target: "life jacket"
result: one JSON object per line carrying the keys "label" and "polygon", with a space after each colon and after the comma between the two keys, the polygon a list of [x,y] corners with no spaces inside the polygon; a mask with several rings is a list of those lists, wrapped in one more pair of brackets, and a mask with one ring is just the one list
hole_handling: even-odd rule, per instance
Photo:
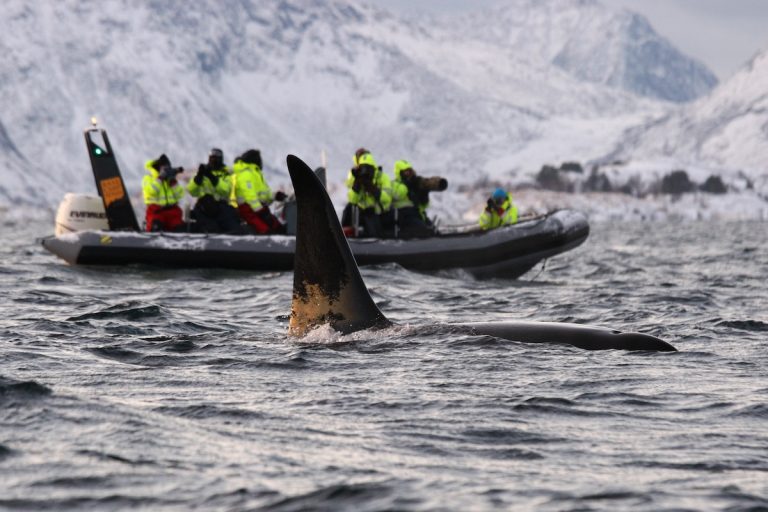
{"label": "life jacket", "polygon": [[152,166],[154,160],[150,160],[145,163],[145,169],[148,173],[143,177],[142,184],[143,197],[145,205],[157,205],[164,207],[178,204],[184,194],[184,188],[176,179],[170,180],[163,180],[159,178],[159,171]]}
{"label": "life jacket", "polygon": [[418,182],[419,178],[414,171],[413,177],[409,180],[405,180],[402,176],[402,172],[407,169],[413,169],[412,165],[406,160],[398,160],[394,166],[394,171],[395,179],[392,185],[393,208],[397,209],[415,206],[422,220],[427,221],[426,209],[429,207],[429,195],[428,191],[418,189]]}
{"label": "life jacket", "polygon": [[218,177],[218,181],[215,187],[207,176],[203,177],[200,185],[197,184],[194,179],[190,180],[187,189],[192,197],[199,198],[208,195],[212,196],[216,201],[225,201],[229,202],[232,190],[232,184],[230,170],[225,166],[211,172]]}
{"label": "life jacket", "polygon": [[379,169],[370,153],[366,153],[356,160],[361,165],[371,165],[374,169],[374,174],[372,180],[373,185],[377,187],[381,192],[378,198],[363,189],[356,191],[353,189],[356,179],[353,173],[354,169],[350,171],[346,180],[346,184],[348,188],[348,202],[362,209],[368,209],[372,208],[378,213],[388,212],[392,203],[392,191],[390,178],[383,172]]}
{"label": "life jacket", "polygon": [[404,182],[401,175],[401,171],[412,167],[406,160],[398,160],[394,165],[394,180],[392,183],[392,207],[396,209],[415,206],[410,196],[408,185]]}
{"label": "life jacket", "polygon": [[273,197],[271,190],[264,178],[263,173],[259,166],[252,163],[248,163],[238,160],[233,164],[232,191],[233,206],[238,206],[243,204],[247,204],[255,211],[270,205]]}
{"label": "life jacket", "polygon": [[499,227],[517,223],[518,217],[518,210],[516,206],[511,203],[511,195],[507,194],[507,198],[501,206],[502,207],[492,209],[486,208],[480,216],[479,223],[481,229],[485,230],[494,229]]}

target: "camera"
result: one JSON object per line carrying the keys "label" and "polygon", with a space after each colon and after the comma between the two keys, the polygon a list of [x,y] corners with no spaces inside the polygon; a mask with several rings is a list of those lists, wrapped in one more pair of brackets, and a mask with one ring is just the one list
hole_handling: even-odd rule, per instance
{"label": "camera", "polygon": [[445,178],[434,176],[436,177],[418,177],[417,184],[417,188],[424,191],[443,191],[447,189],[448,183]]}
{"label": "camera", "polygon": [[175,178],[179,174],[183,172],[183,167],[176,167],[176,168],[165,166],[160,169],[159,174],[159,178],[163,180],[170,180]]}
{"label": "camera", "polygon": [[374,177],[375,172],[375,168],[370,165],[365,164],[358,166],[357,174],[357,178],[358,178],[364,181],[371,181]]}

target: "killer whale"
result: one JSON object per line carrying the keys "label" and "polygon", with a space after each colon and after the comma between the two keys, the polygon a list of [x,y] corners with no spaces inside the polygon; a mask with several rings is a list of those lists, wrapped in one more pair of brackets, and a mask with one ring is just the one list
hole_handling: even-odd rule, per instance
{"label": "killer whale", "polygon": [[[372,299],[365,285],[325,187],[309,166],[296,156],[287,155],[287,164],[297,202],[297,227],[292,300],[288,334],[299,337],[318,326],[328,324],[335,330],[345,334],[371,328],[382,328],[392,325]],[[575,324],[512,321],[501,322],[450,324],[446,326],[451,332],[490,336],[524,343],[565,344],[588,350],[624,350],[677,351],[669,343],[650,335]]]}

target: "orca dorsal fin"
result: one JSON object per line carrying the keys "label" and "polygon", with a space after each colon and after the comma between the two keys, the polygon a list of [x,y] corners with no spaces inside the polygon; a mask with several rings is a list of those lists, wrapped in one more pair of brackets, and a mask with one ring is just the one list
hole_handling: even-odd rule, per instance
{"label": "orca dorsal fin", "polygon": [[384,327],[391,324],[377,307],[364,283],[331,201],[322,183],[309,166],[296,156],[287,155],[287,164],[297,202],[297,227],[294,262],[294,278],[289,333],[300,337],[313,328],[327,323],[337,331],[348,333],[373,327]]}

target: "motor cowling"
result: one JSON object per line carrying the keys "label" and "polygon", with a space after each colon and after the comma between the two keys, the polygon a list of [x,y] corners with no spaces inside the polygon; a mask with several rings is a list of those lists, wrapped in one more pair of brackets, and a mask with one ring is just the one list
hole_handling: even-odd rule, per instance
{"label": "motor cowling", "polygon": [[109,227],[102,199],[98,196],[74,193],[67,193],[58,208],[55,223],[55,235],[58,236],[72,232],[86,230],[108,230]]}

